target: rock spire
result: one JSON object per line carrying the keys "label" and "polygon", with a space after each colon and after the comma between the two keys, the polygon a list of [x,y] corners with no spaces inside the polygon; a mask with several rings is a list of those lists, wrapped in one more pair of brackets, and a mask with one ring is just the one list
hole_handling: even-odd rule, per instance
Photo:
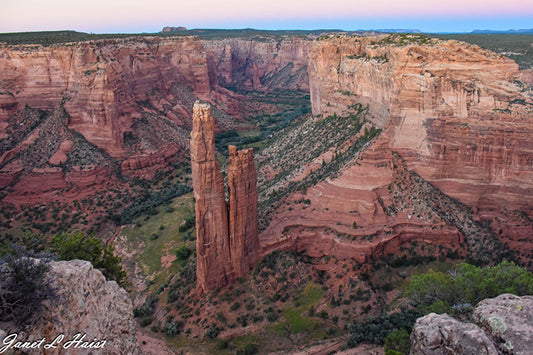
{"label": "rock spire", "polygon": [[230,146],[230,158],[228,170],[229,210],[225,199],[224,182],[216,157],[215,144],[215,126],[210,105],[197,101],[193,108],[193,129],[191,133],[191,161],[196,218],[197,242],[197,287],[205,293],[226,285],[245,275],[257,260],[259,246],[257,220],[257,201],[256,172],[253,154],[253,149],[238,151],[236,147]]}

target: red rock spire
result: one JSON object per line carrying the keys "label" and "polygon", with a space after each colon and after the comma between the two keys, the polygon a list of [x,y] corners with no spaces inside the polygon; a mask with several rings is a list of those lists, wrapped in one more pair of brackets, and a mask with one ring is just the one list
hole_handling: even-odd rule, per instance
{"label": "red rock spire", "polygon": [[224,182],[216,157],[215,146],[215,125],[211,113],[211,106],[197,101],[193,108],[193,129],[191,133],[191,143],[190,152],[194,195],[196,202],[195,206],[197,238],[197,285],[204,293],[216,288],[221,287],[234,280],[233,268],[230,262],[230,255],[228,229],[228,215],[227,206],[225,201]]}
{"label": "red rock spire", "polygon": [[229,146],[230,158],[228,170],[229,200],[229,216],[224,194],[224,181],[216,158],[214,125],[210,105],[196,101],[193,110],[193,129],[191,133],[191,160],[196,217],[197,241],[197,287],[205,293],[235,281],[237,277],[243,277],[256,262],[259,255],[259,247],[257,217],[257,204],[256,171],[254,162],[253,149],[238,151],[235,146]]}

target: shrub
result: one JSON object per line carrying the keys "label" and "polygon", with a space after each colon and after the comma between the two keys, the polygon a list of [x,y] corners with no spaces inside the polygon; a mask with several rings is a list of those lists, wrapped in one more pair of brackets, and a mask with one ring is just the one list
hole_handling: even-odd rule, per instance
{"label": "shrub", "polygon": [[520,295],[533,294],[533,274],[511,262],[503,262],[493,267],[479,267],[465,263],[459,264],[455,270],[445,273],[431,271],[425,274],[413,276],[404,291],[404,295],[417,305],[418,309],[423,313],[428,313],[432,311],[438,311],[442,313],[452,313],[456,312],[463,313],[473,305],[486,298],[495,297],[504,293]]}
{"label": "shrub", "polygon": [[[4,260],[0,260],[0,274],[1,278],[0,287],[0,319],[4,321],[12,320],[19,325],[23,325],[33,316],[38,316],[41,312],[41,305],[44,300],[56,301],[56,291],[51,285],[48,279],[45,277],[49,269],[49,257],[42,255],[32,255],[22,248],[17,246],[13,248],[13,253],[6,255]],[[35,256],[40,257],[39,260],[30,256]]]}
{"label": "shrub", "polygon": [[192,253],[192,250],[186,246],[181,246],[176,252],[176,256],[179,262],[180,261],[184,261],[188,259]]}
{"label": "shrub", "polygon": [[385,351],[392,350],[405,355],[409,354],[410,348],[410,336],[408,332],[404,329],[396,329],[391,332],[385,339]]}
{"label": "shrub", "polygon": [[420,315],[417,311],[413,310],[403,309],[399,312],[388,315],[386,314],[376,317],[371,317],[348,326],[350,337],[348,341],[348,347],[354,347],[363,342],[373,343],[374,344],[383,345],[387,336],[395,329],[405,329],[409,334],[416,320]]}
{"label": "shrub", "polygon": [[74,234],[66,233],[57,234],[52,240],[51,247],[52,252],[57,255],[59,259],[64,260],[82,259],[91,262],[94,267],[100,269],[106,278],[114,280],[123,287],[126,283],[126,274],[121,265],[121,258],[114,255],[114,247],[111,243],[106,247],[104,243],[95,237],[86,237],[82,231]]}

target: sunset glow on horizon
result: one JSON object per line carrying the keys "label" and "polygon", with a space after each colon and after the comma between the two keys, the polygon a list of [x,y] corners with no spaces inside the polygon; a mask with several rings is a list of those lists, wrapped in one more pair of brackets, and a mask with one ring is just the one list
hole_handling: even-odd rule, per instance
{"label": "sunset glow on horizon", "polygon": [[211,0],[182,1],[160,0],[147,1],[131,0],[97,0],[91,1],[53,0],[46,1],[36,0],[23,1],[5,0],[1,7],[0,32],[35,31],[69,29],[86,32],[102,33],[107,32],[159,32],[163,26],[184,26],[188,28],[240,28],[249,27],[263,29],[307,29],[330,28],[349,30],[387,28],[415,28],[426,32],[449,31],[470,31],[476,29],[513,29],[533,27],[533,6],[530,0],[450,0],[446,1],[420,0],[399,1],[391,0],[359,1],[331,0],[327,1],[309,0],[305,1],[287,0],[256,1],[230,0],[223,2]]}

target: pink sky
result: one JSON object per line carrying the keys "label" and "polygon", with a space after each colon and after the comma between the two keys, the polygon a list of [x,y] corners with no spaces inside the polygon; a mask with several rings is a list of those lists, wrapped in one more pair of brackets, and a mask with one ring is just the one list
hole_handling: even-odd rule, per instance
{"label": "pink sky", "polygon": [[244,27],[265,28],[339,28],[348,29],[367,28],[397,28],[403,24],[411,28],[419,28],[423,30],[435,20],[442,22],[441,26],[472,26],[472,29],[494,25],[495,29],[510,28],[533,28],[533,0],[411,0],[407,1],[389,0],[350,0],[280,0],[258,1],[232,0],[194,0],[190,1],[170,0],[95,0],[89,1],[67,0],[2,0],[0,15],[0,32],[67,29],[89,32],[150,32],[159,31],[164,25],[181,25],[191,28],[240,28]]}

